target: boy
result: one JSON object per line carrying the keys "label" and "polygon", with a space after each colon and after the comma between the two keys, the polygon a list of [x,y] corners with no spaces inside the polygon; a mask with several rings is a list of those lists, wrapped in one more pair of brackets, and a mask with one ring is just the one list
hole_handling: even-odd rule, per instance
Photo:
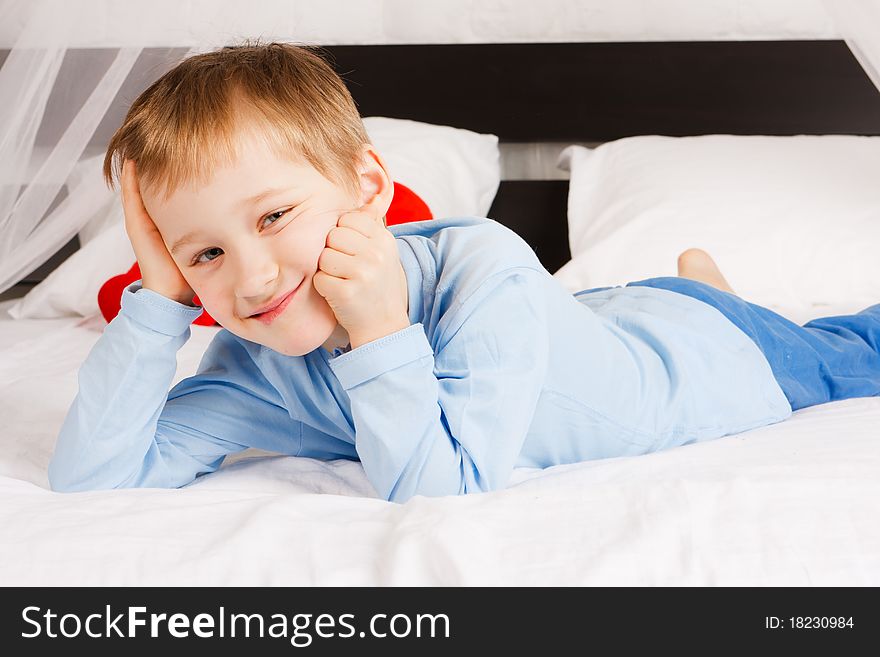
{"label": "boy", "polygon": [[[381,157],[369,143],[354,103],[330,67],[307,49],[273,44],[230,48],[189,58],[140,95],[108,148],[104,172],[109,183],[120,163],[126,225],[143,277],[123,292],[121,312],[108,326],[80,370],[80,388],[60,433],[49,471],[51,488],[64,491],[137,486],[180,487],[219,467],[226,455],[250,447],[319,459],[359,459],[380,497],[400,503],[415,495],[458,494],[504,488],[514,466],[542,467],[590,459],[639,454],[734,433],[785,419],[797,407],[846,397],[878,394],[880,304],[851,317],[831,318],[801,327],[736,297],[706,254],[693,249],[680,257],[680,276],[568,294],[542,266],[518,235],[487,218],[453,218],[385,227],[382,220],[394,190]],[[176,369],[176,352],[190,336],[189,325],[203,310],[192,303],[195,295],[221,326],[195,374],[168,390]]]}

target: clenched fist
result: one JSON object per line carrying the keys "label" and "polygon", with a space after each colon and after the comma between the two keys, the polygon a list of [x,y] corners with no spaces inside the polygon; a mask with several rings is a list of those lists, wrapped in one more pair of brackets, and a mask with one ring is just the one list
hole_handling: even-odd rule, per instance
{"label": "clenched fist", "polygon": [[325,246],[318,260],[318,269],[313,278],[314,289],[325,299],[342,327],[348,332],[352,349],[400,330],[409,326],[407,279],[401,263],[395,238],[378,219],[362,210],[343,212],[334,228],[329,231]]}

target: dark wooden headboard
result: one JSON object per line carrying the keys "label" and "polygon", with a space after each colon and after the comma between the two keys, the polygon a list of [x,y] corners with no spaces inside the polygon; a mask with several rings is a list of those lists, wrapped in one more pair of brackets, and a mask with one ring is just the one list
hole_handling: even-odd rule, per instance
{"label": "dark wooden headboard", "polygon": [[[602,142],[634,135],[764,134],[769,135],[822,134],[880,135],[880,95],[842,40],[705,42],[560,43],[338,46],[323,49],[347,84],[363,116],[378,115],[419,120],[496,134],[502,142]],[[553,272],[569,259],[566,222],[567,180],[503,181],[489,215],[515,230],[530,243],[547,269]]]}
{"label": "dark wooden headboard", "polygon": [[[320,49],[347,83],[362,114],[406,118],[496,134],[502,143],[523,142],[590,143],[643,134],[680,136],[718,133],[782,135],[807,134],[847,134],[880,135],[880,95],[843,41],[805,41],[561,43],[335,46]],[[567,180],[504,180],[488,216],[514,229],[531,245],[551,273],[569,259],[566,216]],[[40,277],[52,269],[52,261],[34,273]]]}

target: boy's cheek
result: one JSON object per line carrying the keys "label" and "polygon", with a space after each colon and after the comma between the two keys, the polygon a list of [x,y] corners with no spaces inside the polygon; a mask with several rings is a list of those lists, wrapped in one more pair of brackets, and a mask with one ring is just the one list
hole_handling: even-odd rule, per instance
{"label": "boy's cheek", "polygon": [[194,284],[188,280],[195,294],[195,300],[217,321],[221,323],[224,321],[228,313],[226,308],[219,301],[215,293],[210,289],[202,285]]}

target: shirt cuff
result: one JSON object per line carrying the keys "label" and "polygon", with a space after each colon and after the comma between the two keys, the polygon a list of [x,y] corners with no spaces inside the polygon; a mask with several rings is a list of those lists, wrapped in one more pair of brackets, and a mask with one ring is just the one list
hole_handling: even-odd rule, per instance
{"label": "shirt cuff", "polygon": [[179,336],[183,334],[193,321],[201,315],[204,309],[200,306],[192,307],[167,298],[160,294],[151,290],[142,288],[142,280],[138,280],[126,287],[122,292],[120,313],[150,329],[169,336]]}
{"label": "shirt cuff", "polygon": [[427,356],[433,357],[433,349],[429,343],[422,323],[415,323],[406,328],[360,346],[329,361],[329,365],[344,389],[349,390],[358,385],[392,370]]}

